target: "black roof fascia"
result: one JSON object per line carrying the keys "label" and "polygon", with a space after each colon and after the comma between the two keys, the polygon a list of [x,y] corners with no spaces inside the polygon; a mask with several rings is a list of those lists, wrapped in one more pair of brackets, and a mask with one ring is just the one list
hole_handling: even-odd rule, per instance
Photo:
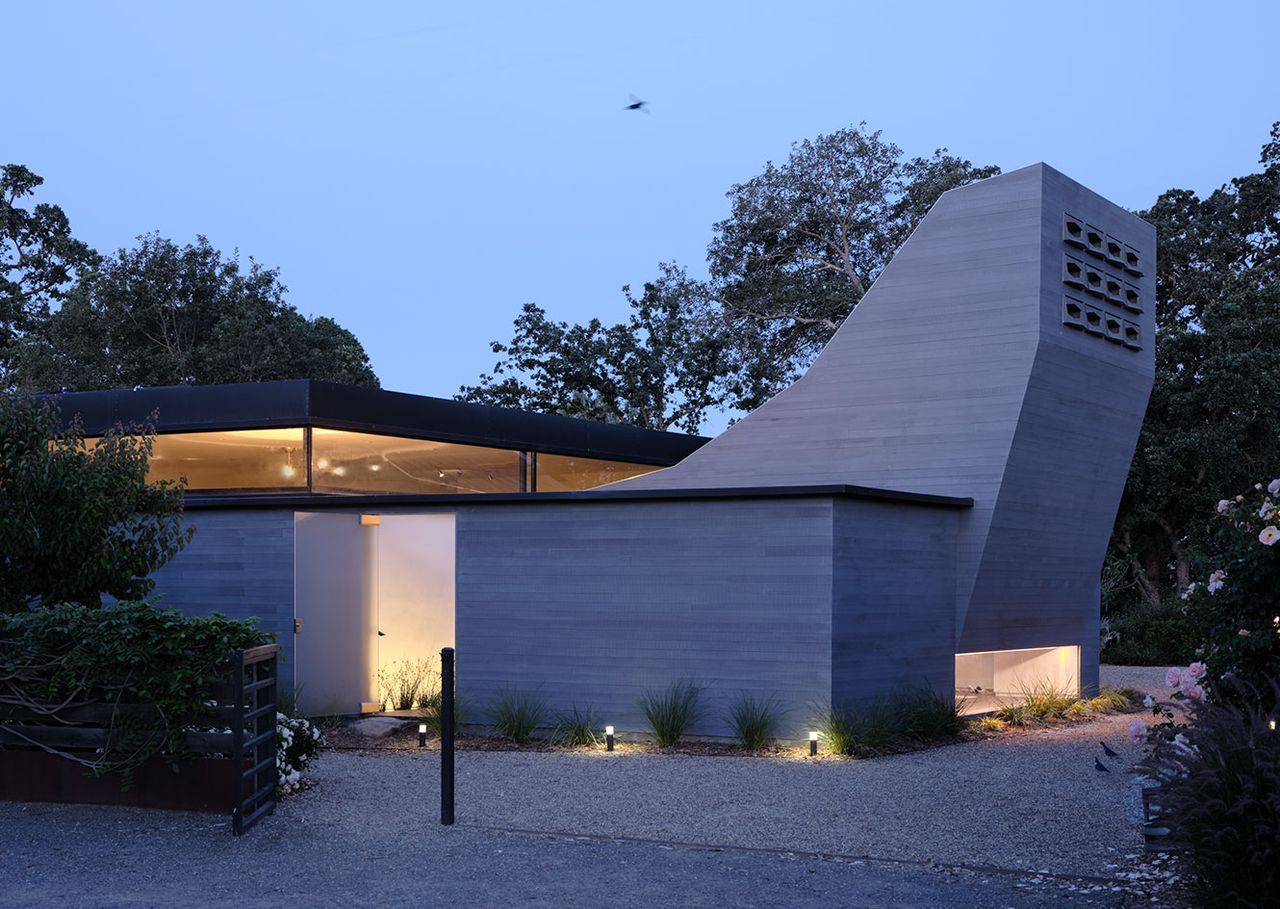
{"label": "black roof fascia", "polygon": [[118,424],[146,424],[155,413],[155,428],[160,433],[310,426],[574,456],[619,460],[662,466],[674,464],[706,443],[707,438],[424,396],[310,380],[287,380],[270,382],[196,386],[177,386],[85,392],[64,392],[55,395],[65,421],[78,415],[87,435],[97,435]]}
{"label": "black roof fascia", "polygon": [[517,493],[328,495],[322,494],[208,495],[187,496],[184,507],[192,510],[246,508],[379,508],[414,506],[449,506],[457,508],[506,504],[604,503],[612,502],[819,497],[837,497],[949,508],[971,508],[975,501],[970,497],[956,497],[841,484],[837,485],[703,488],[695,489],[597,489],[568,492]]}

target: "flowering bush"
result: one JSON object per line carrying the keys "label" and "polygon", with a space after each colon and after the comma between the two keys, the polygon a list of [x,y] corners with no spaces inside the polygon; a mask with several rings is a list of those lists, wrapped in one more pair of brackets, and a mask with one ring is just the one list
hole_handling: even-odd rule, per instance
{"label": "flowering bush", "polygon": [[322,740],[319,729],[307,719],[289,717],[282,713],[277,713],[277,746],[276,761],[278,780],[278,795],[282,797],[301,789],[301,772],[309,766],[318,753]]}
{"label": "flowering bush", "polygon": [[1280,479],[1273,479],[1265,486],[1258,482],[1250,492],[1217,502],[1218,526],[1203,548],[1215,554],[1217,565],[1203,582],[1193,583],[1183,594],[1205,641],[1199,652],[1209,671],[1195,682],[1205,688],[1210,698],[1259,696],[1266,712],[1276,709],[1272,680],[1280,678],[1280,544],[1280,518],[1276,504],[1280,499]]}

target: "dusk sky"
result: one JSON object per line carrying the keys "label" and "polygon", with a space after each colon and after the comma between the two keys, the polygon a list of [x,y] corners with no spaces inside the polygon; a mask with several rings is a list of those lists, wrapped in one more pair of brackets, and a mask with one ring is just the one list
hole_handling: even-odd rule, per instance
{"label": "dusk sky", "polygon": [[[279,268],[291,302],[306,314],[332,316],[360,337],[385,388],[446,396],[494,364],[488,341],[508,338],[519,306],[535,300],[557,319],[624,318],[623,284],[640,285],[667,259],[703,274],[712,224],[726,214],[725,190],[786,156],[791,142],[865,121],[914,156],[939,148],[1008,169],[1043,160],[1122,205],[1140,209],[1174,185],[1203,192],[1252,169],[1280,106],[1275,64],[1280,5],[1179,3],[485,4],[12,3],[0,63],[6,105],[0,160],[25,164],[47,180],[38,198],[64,207],[78,236],[106,253],[151,230],[184,243],[203,233],[218,247]],[[651,103],[649,114],[623,110],[632,94]]]}

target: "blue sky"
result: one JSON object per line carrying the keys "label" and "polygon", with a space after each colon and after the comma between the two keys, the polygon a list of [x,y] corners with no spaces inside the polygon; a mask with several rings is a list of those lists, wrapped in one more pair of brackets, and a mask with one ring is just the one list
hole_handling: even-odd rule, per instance
{"label": "blue sky", "polygon": [[[183,243],[202,232],[217,246],[279,268],[300,311],[333,316],[361,337],[386,388],[447,396],[494,363],[487,342],[510,337],[510,322],[525,301],[537,301],[558,319],[623,318],[622,284],[641,284],[662,260],[677,260],[702,274],[711,225],[726,214],[725,189],[786,155],[791,142],[865,120],[913,155],[939,147],[1007,170],[1042,159],[1121,204],[1141,208],[1172,185],[1204,191],[1251,169],[1280,106],[1274,63],[1280,3],[716,3],[577,4],[71,3],[7,4],[0,72],[6,89],[0,160],[24,163],[47,179],[42,198],[62,204],[78,236],[107,252],[152,229]],[[631,93],[651,102],[651,115],[623,111]]]}

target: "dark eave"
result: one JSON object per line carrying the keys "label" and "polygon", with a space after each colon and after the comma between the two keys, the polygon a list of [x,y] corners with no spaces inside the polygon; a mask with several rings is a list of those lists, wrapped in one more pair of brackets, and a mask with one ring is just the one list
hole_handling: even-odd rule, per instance
{"label": "dark eave", "polygon": [[361,495],[356,496],[309,494],[245,495],[193,495],[186,498],[186,508],[191,510],[212,509],[277,508],[281,509],[322,507],[360,509],[424,506],[455,508],[513,504],[528,505],[562,503],[601,503],[635,501],[837,497],[951,508],[972,508],[974,499],[850,485],[815,485],[809,486],[738,487],[695,489],[598,489],[570,492],[457,494],[429,495],[407,494]]}
{"label": "dark eave", "polygon": [[64,421],[78,415],[87,435],[97,435],[117,425],[140,425],[155,417],[155,429],[160,433],[305,426],[347,430],[585,457],[593,457],[665,466],[676,463],[707,442],[707,438],[396,392],[308,380],[197,386],[177,386],[86,392],[66,392],[56,395]]}

